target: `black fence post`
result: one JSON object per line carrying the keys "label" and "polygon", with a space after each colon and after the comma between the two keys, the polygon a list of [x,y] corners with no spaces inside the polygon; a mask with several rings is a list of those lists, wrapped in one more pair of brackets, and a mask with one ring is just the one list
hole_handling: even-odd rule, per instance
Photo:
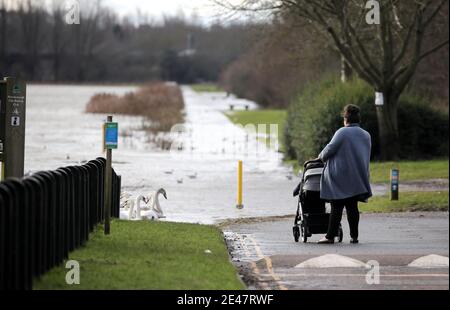
{"label": "black fence post", "polygon": [[5,246],[5,213],[6,203],[4,198],[3,200],[3,196],[0,192],[0,290],[4,290],[5,286],[4,281],[5,277],[4,272],[5,268],[4,259],[4,254],[6,249]]}
{"label": "black fence post", "polygon": [[[75,166],[60,168],[54,171],[42,171],[21,179],[9,179],[0,183],[0,289],[32,289],[32,279],[38,277],[53,267],[59,265],[69,256],[69,252],[86,243],[95,226],[104,220],[103,204],[104,200],[104,178],[106,159],[98,158],[82,166]],[[112,207],[112,216],[119,218],[121,179],[113,170]]]}
{"label": "black fence post", "polygon": [[2,246],[0,253],[1,258],[0,261],[1,270],[0,277],[0,286],[4,289],[13,288],[13,276],[11,268],[13,262],[12,239],[13,230],[11,226],[12,222],[13,199],[13,195],[10,189],[4,184],[0,182],[0,195],[2,198],[2,211],[0,214],[2,216],[1,221],[0,219],[3,229],[1,230],[3,235],[0,239],[0,246]]}

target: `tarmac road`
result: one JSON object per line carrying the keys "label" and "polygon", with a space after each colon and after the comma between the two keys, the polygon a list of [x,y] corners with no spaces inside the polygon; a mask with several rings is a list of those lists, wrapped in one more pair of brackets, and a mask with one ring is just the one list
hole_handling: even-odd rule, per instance
{"label": "tarmac road", "polygon": [[[382,214],[362,214],[360,225],[360,244],[354,245],[349,243],[348,228],[345,215],[342,222],[344,230],[344,243],[329,245],[319,245],[315,243],[324,235],[313,235],[307,244],[294,242],[292,234],[293,218],[279,219],[262,219],[242,224],[231,224],[223,228],[233,261],[239,269],[244,281],[252,289],[399,289],[449,289],[449,269],[448,265],[449,243],[449,221],[448,212],[424,212],[422,213]],[[408,266],[411,262],[416,266]]]}

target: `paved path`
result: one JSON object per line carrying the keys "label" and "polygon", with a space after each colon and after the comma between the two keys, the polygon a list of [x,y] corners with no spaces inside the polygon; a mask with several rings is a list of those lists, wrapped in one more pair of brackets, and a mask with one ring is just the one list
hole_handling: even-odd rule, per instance
{"label": "paved path", "polygon": [[[449,289],[448,271],[449,235],[449,223],[448,213],[438,212],[435,213],[371,214],[362,214],[361,221],[360,244],[354,245],[349,244],[348,227],[344,216],[344,243],[331,245],[319,245],[315,243],[322,235],[314,235],[307,244],[294,242],[291,231],[292,218],[241,224],[233,224],[224,228],[226,238],[234,261],[250,288],[267,289]],[[371,260],[380,264],[380,283],[373,285],[367,284],[366,277],[370,270],[369,279],[376,280],[373,275],[376,269],[366,266]],[[407,266],[420,258],[418,267]],[[433,253],[432,257],[422,258]]]}

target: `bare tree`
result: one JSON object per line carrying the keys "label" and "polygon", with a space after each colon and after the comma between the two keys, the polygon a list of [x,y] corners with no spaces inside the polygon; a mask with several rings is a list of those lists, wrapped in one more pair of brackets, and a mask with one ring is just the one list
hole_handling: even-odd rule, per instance
{"label": "bare tree", "polygon": [[317,33],[306,21],[292,18],[286,18],[282,19],[276,18],[270,24],[260,25],[258,30],[253,33],[250,41],[254,41],[250,50],[240,57],[221,74],[221,83],[227,91],[232,92],[239,96],[252,100],[263,106],[278,107],[287,107],[293,99],[303,87],[325,75],[339,73],[339,54],[332,49],[333,45]]}
{"label": "bare tree", "polygon": [[95,46],[99,44],[100,40],[99,35],[99,25],[102,11],[101,0],[94,0],[81,2],[80,12],[81,10],[80,19],[80,25],[73,25],[74,30],[75,56],[76,75],[78,81],[83,81],[85,78],[85,74],[86,70],[85,66],[89,65],[89,61],[93,55]]}
{"label": "bare tree", "polygon": [[[413,77],[420,62],[424,59],[448,44],[448,37],[442,38],[424,51],[424,39],[433,35],[427,31],[436,18],[448,5],[448,0],[381,0],[375,1],[341,0],[279,0],[275,1],[261,0],[245,0],[241,5],[234,5],[227,1],[215,0],[222,5],[234,10],[257,11],[269,10],[277,13],[290,14],[309,21],[319,30],[326,34],[349,65],[359,76],[373,87],[375,91],[383,94],[385,105],[377,107],[377,113],[382,159],[398,159],[398,138],[399,140],[397,113],[399,98]],[[380,23],[367,23],[367,16],[371,13],[370,9],[376,9],[379,4]],[[373,8],[366,5],[375,3]]]}
{"label": "bare tree", "polygon": [[6,66],[6,40],[8,28],[7,1],[5,0],[1,0],[0,3],[0,66],[1,64],[3,68],[4,67]]}
{"label": "bare tree", "polygon": [[[113,10],[99,4],[98,0],[80,0],[81,24],[66,24],[66,12],[75,12],[61,6],[72,2],[61,0],[0,0],[0,5],[6,2],[6,9],[7,29],[0,28],[0,42],[6,42],[4,50],[5,56],[0,59],[0,72],[6,76],[21,76],[30,81],[52,81],[56,80],[75,81],[144,81],[163,78],[162,66],[165,55],[164,51],[173,50],[176,56],[174,62],[181,71],[173,78],[180,82],[213,81],[217,80],[220,72],[246,50],[252,37],[252,25],[237,24],[221,25],[216,24],[206,27],[188,19],[166,17],[166,24],[142,18],[139,25],[119,17]],[[195,38],[195,48],[197,53],[192,57],[177,57],[186,47],[186,38],[190,32]],[[0,27],[5,20],[0,12]]]}
{"label": "bare tree", "polygon": [[60,81],[60,69],[64,50],[67,44],[67,40],[65,35],[64,10],[63,5],[64,3],[58,0],[53,0],[51,10],[52,23],[51,44],[52,55],[53,65],[53,77],[55,81]]}
{"label": "bare tree", "polygon": [[44,35],[42,29],[45,14],[42,1],[37,1],[27,0],[19,2],[19,8],[18,12],[22,29],[22,43],[25,53],[25,68],[29,78],[34,79],[35,78],[36,70],[39,64],[39,54],[43,40]]}

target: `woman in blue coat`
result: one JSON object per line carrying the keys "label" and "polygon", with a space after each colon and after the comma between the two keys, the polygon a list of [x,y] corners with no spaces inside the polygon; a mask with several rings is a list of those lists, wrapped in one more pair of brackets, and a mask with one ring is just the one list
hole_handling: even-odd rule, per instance
{"label": "woman in blue coat", "polygon": [[334,239],[338,234],[339,225],[341,221],[344,207],[346,208],[347,216],[350,228],[351,243],[358,243],[358,234],[359,218],[358,201],[366,202],[372,195],[369,179],[370,175],[369,169],[371,149],[371,135],[360,127],[360,108],[354,105],[347,105],[343,110],[344,126],[337,131],[329,144],[324,148],[319,157],[326,165],[321,180],[321,198],[331,203],[331,213],[327,235],[318,242],[327,244],[334,243]]}

